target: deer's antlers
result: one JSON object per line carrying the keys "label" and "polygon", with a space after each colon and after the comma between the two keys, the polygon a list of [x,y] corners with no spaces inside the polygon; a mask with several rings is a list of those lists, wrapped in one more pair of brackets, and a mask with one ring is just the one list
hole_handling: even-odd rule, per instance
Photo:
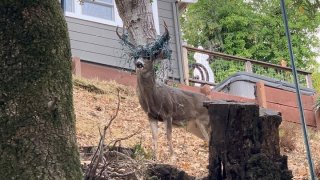
{"label": "deer's antlers", "polygon": [[161,38],[165,38],[164,39],[169,41],[170,37],[169,30],[168,32],[168,27],[165,21],[163,19],[164,27],[165,27],[165,31],[163,35],[162,34]]}
{"label": "deer's antlers", "polygon": [[125,35],[124,30],[123,28],[123,32],[121,36],[118,31],[119,27],[117,25],[116,32],[116,33],[119,38],[120,39],[131,48],[134,49],[136,48],[135,45],[130,42],[129,43],[128,37],[129,36]]}
{"label": "deer's antlers", "polygon": [[170,36],[167,25],[165,21],[162,22],[164,22],[165,32],[157,39],[153,42],[145,45],[144,46],[138,45],[140,46],[136,46],[128,40],[128,35],[124,33],[124,28],[121,36],[119,32],[118,31],[119,27],[116,28],[116,33],[118,37],[122,40],[125,45],[129,47],[131,51],[130,55],[135,59],[139,58],[140,57],[150,59],[167,58],[171,56],[171,51],[168,45],[169,44]]}

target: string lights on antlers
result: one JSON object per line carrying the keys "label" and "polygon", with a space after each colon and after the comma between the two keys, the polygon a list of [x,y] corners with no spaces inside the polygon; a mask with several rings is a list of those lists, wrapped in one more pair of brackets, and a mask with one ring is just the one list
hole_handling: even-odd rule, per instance
{"label": "string lights on antlers", "polygon": [[170,37],[166,23],[164,23],[165,29],[165,33],[157,38],[154,42],[146,44],[147,45],[140,45],[136,46],[129,41],[128,34],[124,32],[121,36],[118,31],[118,27],[117,26],[116,32],[118,36],[121,40],[121,44],[129,49],[128,53],[131,58],[131,59],[135,60],[139,58],[150,59],[148,60],[165,59],[171,59],[172,51],[170,48],[169,43]]}

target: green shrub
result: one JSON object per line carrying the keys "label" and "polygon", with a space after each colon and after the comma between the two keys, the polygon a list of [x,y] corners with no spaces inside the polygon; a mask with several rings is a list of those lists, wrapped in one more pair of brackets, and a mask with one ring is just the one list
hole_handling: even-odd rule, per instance
{"label": "green shrub", "polygon": [[145,151],[145,150],[141,143],[137,143],[139,144],[135,144],[133,148],[134,152],[132,156],[133,159],[150,159],[152,158],[152,154],[149,152]]}
{"label": "green shrub", "polygon": [[290,152],[296,149],[295,140],[294,141],[295,135],[291,133],[292,131],[292,127],[287,125],[282,125],[279,130],[280,145],[281,149],[285,152]]}
{"label": "green shrub", "polygon": [[315,109],[316,110],[320,108],[320,96],[318,96],[316,100]]}
{"label": "green shrub", "polygon": [[312,75],[312,79],[314,89],[317,91],[318,94],[320,91],[320,72],[314,72]]}

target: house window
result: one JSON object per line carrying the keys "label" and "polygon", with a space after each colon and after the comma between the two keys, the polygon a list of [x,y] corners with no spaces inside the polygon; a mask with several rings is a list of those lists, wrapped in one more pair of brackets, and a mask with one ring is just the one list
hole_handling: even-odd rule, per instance
{"label": "house window", "polygon": [[66,12],[74,12],[74,1],[72,0],[66,0],[65,4],[66,2],[66,6],[65,9],[66,7]]}
{"label": "house window", "polygon": [[64,0],[66,1],[66,5],[65,12],[66,16],[82,19],[95,22],[117,26],[122,26],[122,22],[118,14],[115,4],[114,0],[84,0],[81,4],[79,0]]}
{"label": "house window", "polygon": [[83,5],[81,7],[82,14],[85,15],[103,19],[114,21],[114,7],[113,0],[99,0],[94,1],[84,1]]}
{"label": "house window", "polygon": [[[66,16],[82,19],[99,23],[112,25],[115,26],[122,26],[122,21],[118,14],[118,12],[115,4],[115,0],[84,0],[82,4],[81,4],[79,0],[65,0],[66,2],[65,12]],[[159,35],[159,20],[158,15],[157,0],[153,0],[152,5],[153,14],[155,23],[155,27]]]}

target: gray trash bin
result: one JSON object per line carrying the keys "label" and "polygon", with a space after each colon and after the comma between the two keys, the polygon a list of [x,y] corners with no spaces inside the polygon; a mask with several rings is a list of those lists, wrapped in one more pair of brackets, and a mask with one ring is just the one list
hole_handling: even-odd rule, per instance
{"label": "gray trash bin", "polygon": [[[262,81],[267,86],[271,87],[288,91],[295,92],[295,88],[294,84],[291,84],[287,82],[271,78],[266,77],[251,73],[243,72],[238,72],[229,77],[222,82],[215,86],[214,90],[216,91],[223,92],[234,95],[248,98],[255,99],[255,87],[256,83]],[[316,93],[314,89],[301,87],[300,89],[302,94],[313,96]]]}

